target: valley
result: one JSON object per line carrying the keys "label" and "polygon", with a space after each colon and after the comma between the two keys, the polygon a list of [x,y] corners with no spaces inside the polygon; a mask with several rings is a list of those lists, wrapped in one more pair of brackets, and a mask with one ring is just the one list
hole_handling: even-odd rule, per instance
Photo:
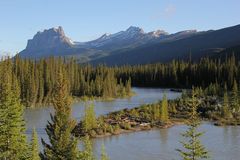
{"label": "valley", "polygon": [[101,1],[97,0],[85,1],[70,0],[66,1],[31,0],[19,1],[9,0],[0,2],[0,128],[0,160],[239,160],[240,154],[240,41],[239,0],[224,1],[210,0],[194,1],[190,0],[154,1],[125,0],[117,1],[107,0]]}

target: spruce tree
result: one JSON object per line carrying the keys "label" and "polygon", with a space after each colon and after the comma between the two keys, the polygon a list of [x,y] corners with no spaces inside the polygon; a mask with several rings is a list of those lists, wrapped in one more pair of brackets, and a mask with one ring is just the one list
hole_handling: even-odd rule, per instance
{"label": "spruce tree", "polygon": [[160,121],[165,122],[163,123],[168,122],[169,118],[168,109],[168,101],[166,96],[164,93],[163,98],[161,103],[160,114]]}
{"label": "spruce tree", "polygon": [[87,132],[94,128],[96,128],[97,124],[96,117],[94,109],[94,105],[92,104],[90,105],[86,105],[85,108],[85,114],[83,120],[83,126],[85,131]]}
{"label": "spruce tree", "polygon": [[222,117],[226,118],[230,118],[231,116],[231,114],[229,104],[229,100],[227,92],[225,92],[224,95],[223,100],[223,104],[221,112]]}
{"label": "spruce tree", "polygon": [[201,143],[200,139],[199,139],[203,134],[202,132],[198,132],[197,130],[200,125],[200,122],[198,118],[198,114],[196,110],[197,110],[198,102],[195,96],[196,96],[195,93],[192,93],[192,98],[193,99],[189,100],[188,105],[191,109],[189,120],[187,124],[188,128],[186,132],[181,135],[185,138],[186,138],[187,141],[185,142],[181,142],[183,146],[184,149],[177,149],[177,150],[180,154],[183,160],[199,160],[206,159],[210,156],[208,156],[208,152],[205,148]]}
{"label": "spruce tree", "polygon": [[25,131],[25,123],[23,117],[23,107],[20,102],[20,98],[19,97],[20,93],[17,81],[15,77],[12,73],[12,65],[11,60],[8,59],[1,62],[0,85],[0,159],[7,160],[24,160],[28,158],[28,148],[26,140]]}
{"label": "spruce tree", "polygon": [[237,82],[238,81],[234,80],[232,91],[232,109],[233,113],[236,112],[240,111],[239,110],[239,103],[238,88]]}
{"label": "spruce tree", "polygon": [[126,91],[127,95],[130,95],[131,93],[131,79],[130,77],[126,83]]}
{"label": "spruce tree", "polygon": [[46,129],[49,138],[50,144],[47,144],[42,138],[43,148],[44,146],[43,152],[41,155],[42,160],[43,159],[50,160],[76,160],[78,155],[77,141],[73,136],[71,133],[74,128],[75,128],[76,124],[75,120],[71,120],[71,101],[72,101],[69,95],[69,83],[66,78],[66,74],[64,69],[62,68],[64,67],[59,67],[57,77],[57,79],[54,90],[54,96],[52,102],[53,105],[55,110],[55,114],[54,117],[51,113],[51,122],[48,122]]}
{"label": "spruce tree", "polygon": [[35,127],[32,132],[31,146],[30,153],[30,160],[40,160],[39,152],[38,139],[37,133],[35,129]]}

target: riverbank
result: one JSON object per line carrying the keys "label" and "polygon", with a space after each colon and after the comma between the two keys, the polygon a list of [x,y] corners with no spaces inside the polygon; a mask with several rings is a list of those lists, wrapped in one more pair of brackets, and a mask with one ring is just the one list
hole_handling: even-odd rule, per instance
{"label": "riverbank", "polygon": [[166,123],[168,124],[163,125],[155,126],[154,127],[150,125],[141,125],[129,128],[130,129],[122,129],[122,128],[117,131],[113,132],[114,133],[109,133],[109,132],[104,134],[98,135],[94,135],[90,137],[93,138],[99,138],[111,136],[124,134],[136,132],[143,131],[147,131],[161,129],[166,129],[179,125],[185,124],[184,121],[176,120],[177,121],[173,121]]}
{"label": "riverbank", "polygon": [[[125,109],[118,111],[109,113],[106,115],[101,116],[96,119],[96,124],[92,125],[92,127],[86,129],[84,120],[79,122],[77,126],[74,131],[74,134],[78,137],[86,136],[87,135],[93,138],[102,137],[140,131],[145,130],[149,130],[157,128],[169,128],[176,125],[180,124],[184,124],[188,118],[189,112],[192,108],[188,104],[188,102],[191,97],[190,95],[183,95],[182,97],[174,100],[167,100],[169,118],[166,122],[161,119],[160,113],[162,102],[151,104],[142,105],[142,106],[130,109]],[[223,106],[222,102],[221,97],[213,96],[199,96],[197,97],[199,105],[197,110],[199,114],[199,118],[205,121],[209,121],[213,124],[217,126],[230,125],[240,125],[240,121],[239,117],[237,113],[231,114],[231,117],[224,117],[222,114]]]}
{"label": "riverbank", "polygon": [[73,102],[76,103],[82,101],[84,102],[89,101],[114,101],[116,99],[126,99],[131,98],[131,97],[136,95],[136,93],[132,91],[131,92],[131,93],[126,94],[128,95],[123,95],[115,97],[101,97],[97,96],[99,97],[95,96],[85,96],[79,97],[73,96]]}
{"label": "riverbank", "polygon": [[144,131],[159,129],[165,129],[170,128],[174,126],[185,124],[184,120],[173,120],[175,121],[170,121],[164,124],[156,125],[154,125],[154,126],[149,123],[140,123],[135,125],[127,126],[129,127],[123,126],[117,127],[117,129],[113,127],[113,129],[108,130],[108,128],[105,132],[100,130],[96,128],[97,129],[92,130],[88,133],[84,133],[78,130],[79,128],[77,127],[74,131],[75,136],[79,137],[83,137],[87,135],[92,138],[98,138],[111,136],[123,134],[135,132]]}
{"label": "riverbank", "polygon": [[[159,128],[169,128],[176,125],[183,124],[184,124],[185,119],[181,118],[176,118],[172,116],[168,119],[164,121],[161,118],[159,114],[156,114],[155,110],[159,110],[160,112],[160,107],[159,103],[155,103],[157,104],[152,104],[142,105],[142,106],[130,109],[125,109],[118,111],[109,113],[106,115],[102,115],[95,120],[94,119],[93,117],[91,118],[88,117],[88,122],[84,119],[78,123],[78,124],[74,130],[73,133],[78,137],[88,136],[93,138],[100,137],[104,137],[113,135],[117,135],[125,133],[154,129]],[[170,109],[169,112],[171,114],[173,113],[173,109]]]}

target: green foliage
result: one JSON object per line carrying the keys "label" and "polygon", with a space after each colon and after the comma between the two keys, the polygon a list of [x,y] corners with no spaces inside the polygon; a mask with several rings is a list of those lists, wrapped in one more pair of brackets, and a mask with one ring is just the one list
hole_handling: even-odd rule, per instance
{"label": "green foliage", "polygon": [[65,70],[61,67],[60,66],[57,72],[57,79],[54,90],[54,96],[52,101],[55,111],[55,116],[51,115],[51,118],[52,122],[48,122],[46,129],[49,138],[50,144],[47,144],[43,139],[42,141],[44,149],[43,150],[43,154],[42,152],[41,157],[42,159],[61,160],[76,160],[78,155],[78,151],[77,142],[76,138],[71,134],[73,129],[74,129],[76,124],[75,120],[71,120],[71,99],[69,95],[69,83],[66,78],[66,74]]}
{"label": "green foliage", "polygon": [[240,109],[239,104],[240,106],[239,102],[238,87],[236,80],[234,80],[232,91],[232,103],[231,101],[232,108],[231,106],[233,113],[238,112],[239,112],[239,107]]}
{"label": "green foliage", "polygon": [[23,118],[23,107],[20,103],[19,95],[20,91],[19,90],[18,83],[15,77],[12,73],[12,66],[11,61],[12,60],[8,59],[1,62],[0,67],[0,123],[0,159],[7,160],[23,160],[27,159],[28,153],[28,147],[26,142],[25,129],[25,124]]}
{"label": "green foliage", "polygon": [[87,132],[91,130],[92,129],[97,127],[96,117],[94,109],[94,105],[92,104],[90,105],[86,105],[85,108],[85,114],[83,120],[83,126],[85,131]]}
{"label": "green foliage", "polygon": [[199,139],[203,134],[202,132],[198,132],[197,129],[199,127],[200,123],[196,109],[197,111],[198,102],[195,96],[196,96],[194,92],[192,95],[192,99],[190,101],[189,99],[188,105],[191,106],[191,111],[188,123],[187,122],[188,128],[188,129],[184,134],[183,132],[182,136],[187,139],[187,142],[181,142],[183,146],[184,149],[177,149],[177,150],[180,154],[183,160],[199,160],[206,159],[210,156],[208,156],[208,152],[205,148],[201,143]]}
{"label": "green foliage", "polygon": [[[225,83],[227,88],[232,88],[235,82],[233,81],[240,82],[240,72],[238,72],[240,66],[240,62],[236,61],[235,57],[233,56],[222,60],[214,60],[207,58],[203,58],[197,63],[192,63],[181,61],[174,61],[162,64],[161,63],[153,64],[131,66],[113,67],[108,67],[101,65],[94,67],[87,65],[78,64],[75,59],[61,59],[51,58],[34,61],[21,59],[17,57],[12,61],[13,67],[13,72],[20,84],[20,97],[23,103],[29,107],[51,102],[53,95],[54,81],[56,81],[56,76],[55,72],[60,65],[65,68],[69,79],[70,91],[71,95],[78,97],[102,97],[107,99],[122,96],[122,97],[131,95],[131,86],[171,87],[190,88],[193,86],[205,88],[208,87],[208,94],[213,95],[222,94],[220,88],[223,88]],[[212,75],[210,77],[204,75]]]}
{"label": "green foliage", "polygon": [[223,101],[222,112],[221,110],[222,117],[226,118],[230,118],[230,114],[232,114],[230,112],[229,101],[227,92],[224,93]]}
{"label": "green foliage", "polygon": [[116,77],[115,70],[102,65],[95,67],[88,65],[82,65],[78,64],[76,60],[72,59],[51,58],[43,59],[36,61],[21,59],[19,57],[15,57],[15,59],[11,62],[13,65],[13,72],[16,76],[20,84],[21,91],[20,93],[21,99],[24,104],[29,107],[35,107],[35,106],[47,103],[51,103],[51,100],[54,95],[54,83],[57,78],[55,71],[60,67],[65,68],[66,72],[66,76],[69,80],[69,90],[72,96],[79,97],[102,97],[107,99],[112,98],[124,96],[129,96],[131,93],[131,80],[129,79],[122,81],[122,84],[118,84],[119,81]]}
{"label": "green foliage", "polygon": [[30,155],[29,159],[32,160],[40,160],[39,151],[38,140],[37,133],[35,129],[35,127],[32,132],[31,146],[30,151]]}
{"label": "green foliage", "polygon": [[166,95],[164,94],[161,104],[160,113],[160,121],[164,122],[168,122],[169,118],[168,111],[168,101]]}

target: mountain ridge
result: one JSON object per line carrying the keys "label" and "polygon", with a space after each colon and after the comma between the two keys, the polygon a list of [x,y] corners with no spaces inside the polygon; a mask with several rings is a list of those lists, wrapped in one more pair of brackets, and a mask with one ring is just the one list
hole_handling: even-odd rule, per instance
{"label": "mountain ridge", "polygon": [[193,55],[193,58],[199,58],[207,51],[214,50],[214,48],[226,48],[240,44],[240,25],[229,27],[217,30],[211,30],[198,32],[197,30],[188,30],[182,31],[172,34],[170,34],[162,30],[158,30],[150,32],[145,32],[142,28],[131,26],[124,31],[120,31],[113,34],[104,34],[97,39],[85,42],[79,42],[73,41],[65,35],[63,28],[60,26],[57,28],[52,28],[37,33],[32,39],[28,40],[27,47],[19,53],[19,57],[37,59],[52,56],[57,56],[74,57],[78,59],[80,63],[94,63],[92,64],[104,63],[112,65],[133,64],[157,62],[163,62],[175,59],[185,59],[185,57],[191,51]]}

